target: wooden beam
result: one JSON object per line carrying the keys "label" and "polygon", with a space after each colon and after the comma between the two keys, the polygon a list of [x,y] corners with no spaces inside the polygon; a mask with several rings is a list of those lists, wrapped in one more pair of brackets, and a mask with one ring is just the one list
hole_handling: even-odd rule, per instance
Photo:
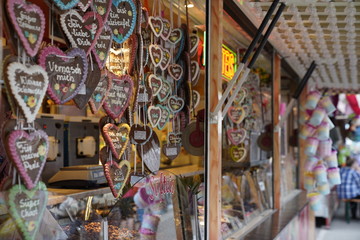
{"label": "wooden beam", "polygon": [[[274,131],[273,134],[273,173],[274,185],[273,189],[274,199],[274,209],[281,209],[281,143],[280,139],[281,135],[281,131]],[[273,79],[272,83],[273,93],[273,123],[275,127],[280,121],[280,113],[281,91],[281,58],[277,53],[273,53]]]}
{"label": "wooden beam", "polygon": [[[221,239],[221,199],[222,159],[221,152],[222,130],[221,111],[219,111],[217,120],[208,125],[207,137],[209,150],[207,162],[208,169],[207,174],[207,198],[208,196],[207,202],[208,206],[207,211],[207,235],[208,239],[213,240]],[[208,71],[208,102],[207,109],[213,112],[219,100],[222,93],[222,80],[221,76],[223,31],[222,27],[223,21],[223,0],[209,0],[210,8],[209,24],[207,29],[208,33],[208,55],[207,67],[209,67]],[[210,123],[210,114],[208,111],[208,123]]]}

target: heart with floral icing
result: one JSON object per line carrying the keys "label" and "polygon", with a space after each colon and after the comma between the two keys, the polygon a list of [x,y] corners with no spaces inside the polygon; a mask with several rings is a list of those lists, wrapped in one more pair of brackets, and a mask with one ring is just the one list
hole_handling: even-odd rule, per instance
{"label": "heart with floral icing", "polygon": [[159,121],[157,125],[158,129],[161,130],[165,127],[168,121],[169,121],[170,113],[169,109],[165,106],[159,104],[156,106],[160,107],[161,111],[161,116]]}
{"label": "heart with floral icing", "polygon": [[48,74],[49,82],[47,93],[52,100],[57,104],[63,104],[68,101],[75,97],[82,87],[87,78],[88,69],[88,65],[86,57],[86,53],[81,49],[70,49],[65,53],[57,47],[50,46],[43,49],[40,54],[39,59],[39,64],[45,69]]}
{"label": "heart with floral icing", "polygon": [[93,11],[96,11],[101,17],[104,24],[105,25],[106,21],[107,23],[109,13],[112,5],[112,0],[105,0],[107,1],[101,0],[92,0],[93,4],[91,6]]}
{"label": "heart with floral icing", "polygon": [[179,28],[174,28],[176,29],[172,29],[170,36],[168,40],[168,41],[174,45],[178,44],[181,41],[182,37],[183,34],[181,29]]}
{"label": "heart with floral icing", "polygon": [[162,111],[160,107],[158,106],[150,106],[147,111],[148,118],[151,125],[154,129],[157,126],[161,118]]}
{"label": "heart with floral icing", "polygon": [[237,107],[231,106],[228,110],[228,116],[232,122],[236,124],[240,124],[243,120],[245,118],[246,114],[245,110],[241,107]]}
{"label": "heart with floral icing", "polygon": [[196,55],[199,43],[199,37],[195,34],[191,34],[190,37],[190,56],[193,57]]}
{"label": "heart with floral icing", "polygon": [[153,64],[156,67],[158,67],[161,63],[163,56],[163,52],[161,47],[157,45],[151,44],[149,47],[149,54]]}
{"label": "heart with floral icing", "polygon": [[92,51],[98,64],[102,70],[107,60],[112,42],[112,33],[110,28],[106,25],[105,24],[100,34]]}
{"label": "heart with floral icing", "polygon": [[124,152],[127,146],[129,139],[130,126],[127,124],[123,123],[118,126],[112,123],[106,123],[102,129],[103,134],[105,142],[106,142],[107,146],[109,146],[111,151],[113,155],[116,159],[120,159],[120,158]]}
{"label": "heart with floral icing", "polygon": [[45,28],[45,17],[43,12],[40,7],[34,4],[27,2],[23,0],[7,0],[7,11],[10,20],[15,29],[16,32],[19,37],[21,42],[25,49],[26,53],[32,57],[36,55],[43,39]]}
{"label": "heart with floral icing", "polygon": [[236,146],[232,146],[230,149],[230,155],[233,161],[238,162],[240,162],[245,159],[245,158],[247,154],[247,150],[243,147]]}
{"label": "heart with floral icing", "polygon": [[29,133],[23,130],[14,130],[7,136],[6,146],[9,156],[13,162],[19,174],[25,185],[28,189],[32,189],[38,182],[46,162],[49,146],[48,139],[48,135],[44,131],[40,130],[34,130],[33,132]]}
{"label": "heart with floral icing", "polygon": [[167,41],[169,38],[170,37],[172,28],[171,27],[170,21],[164,18],[162,19],[163,27],[163,28],[161,32],[161,38],[165,41]]}
{"label": "heart with floral icing", "polygon": [[68,10],[76,6],[79,2],[79,0],[52,0],[59,9],[64,10]]}
{"label": "heart with floral icing", "polygon": [[173,160],[179,155],[181,150],[181,146],[178,144],[164,144],[162,148],[162,151],[163,153],[168,159]]}
{"label": "heart with floral icing", "polygon": [[176,113],[182,110],[184,106],[184,100],[182,98],[175,96],[170,96],[168,99],[168,106],[171,112]]}
{"label": "heart with floral icing", "polygon": [[133,93],[133,81],[129,75],[123,75],[119,77],[111,73],[112,83],[112,87],[109,92],[107,97],[103,105],[104,109],[109,116],[114,119],[120,119],[130,102],[131,97]]}
{"label": "heart with floral icing", "polygon": [[200,70],[199,65],[197,61],[191,61],[190,66],[191,78],[192,86],[196,86],[196,85],[198,82],[200,75]]}
{"label": "heart with floral icing", "polygon": [[7,193],[7,203],[10,214],[20,233],[24,239],[36,239],[36,237],[39,232],[40,223],[43,221],[43,217],[47,204],[48,197],[48,193],[45,185],[43,182],[39,182],[34,188],[33,190],[28,190],[21,184],[12,186],[12,187]]}
{"label": "heart with floral icing", "polygon": [[162,60],[160,64],[160,67],[162,71],[165,71],[168,67],[171,61],[171,55],[170,51],[164,48],[162,48],[162,52],[163,52],[162,56]]}
{"label": "heart with floral icing", "polygon": [[247,135],[247,133],[245,129],[243,128],[234,128],[227,130],[227,134],[228,138],[232,144],[233,145],[238,145],[244,141]]}
{"label": "heart with floral icing", "polygon": [[112,4],[110,12],[107,23],[112,30],[113,38],[114,41],[120,44],[127,40],[133,32],[136,24],[137,15],[136,6],[132,0],[112,0]]}
{"label": "heart with floral icing", "polygon": [[115,198],[117,198],[121,197],[123,193],[122,192],[129,177],[131,168],[130,163],[128,160],[122,160],[118,165],[115,161],[109,162],[107,162],[104,166],[105,177],[106,177],[108,183],[112,193]]}
{"label": "heart with floral icing", "polygon": [[183,67],[182,69],[181,65],[177,64],[171,64],[170,66],[169,64],[168,71],[169,75],[175,80],[177,81],[180,80],[183,75]]}
{"label": "heart with floral icing", "polygon": [[162,88],[163,84],[163,82],[162,78],[157,76],[154,74],[150,74],[149,76],[148,74],[147,80],[148,84],[152,91],[152,95],[154,96],[158,95],[158,94]]}
{"label": "heart with floral icing", "polygon": [[83,12],[87,12],[86,11],[90,6],[93,0],[79,0],[78,4],[77,5]]}
{"label": "heart with floral icing", "polygon": [[245,88],[241,88],[237,95],[236,96],[234,100],[234,102],[236,105],[240,105],[243,102],[247,95],[247,89]]}
{"label": "heart with floral icing", "polygon": [[192,96],[192,103],[193,103],[192,107],[195,108],[197,107],[200,101],[200,95],[198,91],[194,90],[191,92],[193,93]]}
{"label": "heart with floral icing", "polygon": [[29,122],[33,122],[40,108],[48,86],[48,76],[45,70],[41,66],[37,65],[32,65],[29,67],[18,62],[11,62],[7,67],[7,80],[10,87],[11,92],[16,100],[17,104],[21,109],[28,123]]}
{"label": "heart with floral icing", "polygon": [[156,17],[150,16],[148,19],[148,23],[151,29],[156,37],[160,37],[163,30],[163,22],[161,18],[160,17]]}
{"label": "heart with floral icing", "polygon": [[80,48],[84,50],[88,56],[94,47],[101,33],[103,26],[102,18],[95,12],[87,12],[82,16],[76,11],[72,9],[65,13],[60,16],[60,23],[63,30],[65,34],[71,43],[72,47]]}
{"label": "heart with floral icing", "polygon": [[182,139],[182,133],[180,132],[170,132],[168,135],[168,142],[171,144],[180,144],[182,140],[181,137]]}
{"label": "heart with floral icing", "polygon": [[93,93],[90,99],[89,98],[89,103],[92,113],[94,113],[94,114],[98,112],[105,101],[110,90],[112,85],[112,81],[111,77],[107,75],[103,75],[100,80]]}
{"label": "heart with floral icing", "polygon": [[157,95],[157,99],[158,98],[160,102],[164,102],[171,93],[172,91],[171,86],[169,82],[165,80],[162,80],[162,87]]}
{"label": "heart with floral icing", "polygon": [[131,143],[134,144],[139,144],[141,145],[146,143],[150,138],[152,134],[152,128],[151,128],[147,125],[137,124],[133,124],[130,131],[130,135]]}

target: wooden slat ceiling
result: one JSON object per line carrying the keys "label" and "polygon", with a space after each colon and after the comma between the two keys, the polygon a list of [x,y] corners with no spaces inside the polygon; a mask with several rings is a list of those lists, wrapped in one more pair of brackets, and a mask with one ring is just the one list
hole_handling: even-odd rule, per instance
{"label": "wooden slat ceiling", "polygon": [[[271,43],[290,64],[298,74],[302,77],[305,73],[311,62],[315,60],[318,66],[311,79],[311,84],[315,87],[320,88],[328,88],[346,91],[353,90],[360,90],[360,73],[359,68],[360,64],[358,61],[360,54],[360,1],[345,1],[337,0],[333,1],[327,0],[320,1],[310,0],[284,0],[286,7],[270,38]],[[235,0],[241,9],[246,12],[251,21],[258,27],[261,22],[272,2],[272,1]]]}

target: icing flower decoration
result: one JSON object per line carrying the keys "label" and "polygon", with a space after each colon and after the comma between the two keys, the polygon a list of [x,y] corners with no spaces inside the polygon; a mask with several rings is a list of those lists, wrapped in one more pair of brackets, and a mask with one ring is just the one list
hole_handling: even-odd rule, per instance
{"label": "icing flower decoration", "polygon": [[37,35],[30,33],[28,37],[29,42],[32,44],[34,44],[37,40]]}
{"label": "icing flower decoration", "polygon": [[36,226],[35,221],[30,221],[28,224],[28,231],[30,232],[34,230]]}
{"label": "icing flower decoration", "polygon": [[73,82],[70,86],[71,90],[74,90],[76,88],[76,84],[74,83]]}
{"label": "icing flower decoration", "polygon": [[60,86],[57,82],[54,86],[55,91],[56,90],[59,90],[60,88]]}
{"label": "icing flower decoration", "polygon": [[99,59],[103,61],[105,58],[105,53],[101,51],[99,53],[98,51]]}
{"label": "icing flower decoration", "polygon": [[40,160],[44,161],[46,152],[46,144],[43,144],[38,147],[38,152]]}
{"label": "icing flower decoration", "polygon": [[27,105],[31,108],[35,107],[37,102],[36,98],[34,96],[30,96],[27,100]]}
{"label": "icing flower decoration", "polygon": [[114,29],[113,33],[116,35],[118,35],[118,33],[119,33],[117,29]]}
{"label": "icing flower decoration", "polygon": [[99,103],[100,101],[101,103],[101,99],[102,97],[100,93],[97,93],[94,97],[95,102]]}
{"label": "icing flower decoration", "polygon": [[132,11],[130,9],[128,12],[128,16],[132,16]]}
{"label": "icing flower decoration", "polygon": [[105,13],[105,8],[101,6],[99,6],[97,7],[97,11],[100,15],[104,15]]}
{"label": "icing flower decoration", "polygon": [[67,86],[64,86],[62,89],[63,94],[64,93],[67,93],[69,89]]}

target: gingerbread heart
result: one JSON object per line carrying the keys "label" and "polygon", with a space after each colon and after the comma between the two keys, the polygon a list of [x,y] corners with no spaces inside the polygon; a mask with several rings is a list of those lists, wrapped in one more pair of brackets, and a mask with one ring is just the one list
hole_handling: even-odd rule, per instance
{"label": "gingerbread heart", "polygon": [[70,10],[60,16],[60,23],[63,30],[65,34],[71,43],[72,47],[80,48],[84,50],[88,56],[94,47],[101,33],[103,26],[102,18],[95,12],[88,12],[81,16],[78,12],[74,10]]}
{"label": "gingerbread heart", "polygon": [[182,110],[184,106],[184,100],[182,98],[175,96],[170,96],[168,99],[168,106],[171,112],[176,113]]}
{"label": "gingerbread heart", "polygon": [[163,85],[163,81],[161,77],[158,77],[154,74],[150,74],[149,76],[148,74],[147,80],[148,84],[152,91],[152,95],[155,96],[159,94],[160,90],[161,90]]}
{"label": "gingerbread heart", "polygon": [[193,103],[192,107],[195,108],[197,107],[200,101],[200,95],[198,91],[194,90],[191,92],[193,93],[192,96],[192,103]]}
{"label": "gingerbread heart", "polygon": [[135,124],[131,127],[130,134],[131,144],[145,144],[150,138],[152,134],[152,127],[151,129],[148,125]]}
{"label": "gingerbread heart", "polygon": [[156,17],[150,16],[148,19],[148,23],[151,29],[156,37],[160,37],[163,29],[163,22],[161,18],[160,17]]}
{"label": "gingerbread heart", "polygon": [[104,146],[100,151],[99,153],[99,157],[102,164],[103,165],[105,165],[108,160],[110,157],[111,151],[109,147],[108,146]]}
{"label": "gingerbread heart", "polygon": [[8,191],[7,202],[9,212],[20,233],[24,239],[28,240],[32,239],[36,239],[39,229],[40,224],[43,220],[43,216],[47,205],[48,193],[45,185],[43,182],[39,182],[34,188],[33,190],[28,190],[21,184],[15,185]]}
{"label": "gingerbread heart", "polygon": [[102,129],[103,134],[105,142],[106,142],[107,146],[109,146],[111,151],[113,155],[116,159],[120,159],[120,158],[124,152],[127,146],[129,139],[130,126],[127,124],[123,123],[118,126],[114,124],[111,123],[107,123]]}
{"label": "gingerbread heart", "polygon": [[162,52],[163,52],[162,56],[162,60],[160,64],[160,67],[162,71],[165,71],[168,67],[171,61],[171,56],[170,51],[164,48],[162,48]]}
{"label": "gingerbread heart", "polygon": [[191,61],[190,65],[191,77],[192,86],[196,86],[196,85],[198,82],[200,75],[200,70],[199,65],[197,61]]}
{"label": "gingerbread heart", "polygon": [[137,152],[139,156],[145,164],[149,170],[153,173],[155,173],[159,170],[160,166],[160,158],[161,152],[159,140],[157,135],[155,131],[153,131],[151,136],[148,142],[147,142],[143,145],[138,145],[136,146]]}
{"label": "gingerbread heart", "polygon": [[104,168],[105,176],[107,180],[112,193],[115,198],[118,198],[122,196],[122,191],[129,177],[131,168],[130,163],[128,160],[122,160],[118,165],[115,161],[109,162],[107,162],[104,166]]}
{"label": "gingerbread heart", "polygon": [[164,18],[162,19],[163,27],[163,28],[161,32],[161,38],[165,41],[167,41],[169,38],[171,34],[172,29],[171,26],[170,21]]}
{"label": "gingerbread heart", "polygon": [[247,95],[247,89],[245,88],[241,88],[237,95],[236,96],[234,100],[234,102],[236,105],[240,105],[243,102]]}
{"label": "gingerbread heart", "polygon": [[108,17],[108,24],[112,30],[113,38],[114,41],[120,44],[129,38],[133,32],[136,24],[137,15],[136,6],[132,0],[112,0],[112,4],[109,16]]}
{"label": "gingerbread heart", "polygon": [[28,123],[29,122],[33,122],[40,108],[48,86],[48,76],[45,70],[41,66],[35,65],[28,67],[27,66],[17,62],[12,62],[7,67],[7,79],[9,83],[10,89],[18,105],[21,109]]}
{"label": "gingerbread heart", "polygon": [[243,128],[237,128],[239,129],[234,128],[232,129],[227,130],[227,134],[228,138],[233,145],[238,145],[244,141],[247,135],[247,131]]}
{"label": "gingerbread heart", "polygon": [[170,66],[169,64],[168,71],[169,75],[175,80],[177,81],[180,80],[183,75],[183,67],[182,69],[181,65],[177,64],[171,64]]}
{"label": "gingerbread heart", "polygon": [[149,47],[149,54],[152,62],[155,67],[161,66],[160,65],[162,61],[163,56],[163,52],[161,47],[157,45],[151,44]]}
{"label": "gingerbread heart", "polygon": [[43,49],[40,54],[39,60],[39,64],[45,69],[48,74],[49,79],[49,83],[47,93],[53,101],[57,104],[63,104],[68,101],[72,99],[79,92],[85,81],[87,77],[88,69],[88,65],[86,57],[86,53],[81,49],[70,49],[65,53],[57,47],[50,46]]}
{"label": "gingerbread heart", "polygon": [[172,29],[170,36],[168,40],[171,44],[175,45],[179,43],[181,41],[182,37],[183,34],[181,29],[179,28],[174,28],[176,29]]}
{"label": "gingerbread heart", "polygon": [[147,111],[148,118],[151,125],[154,129],[157,126],[161,118],[162,109],[158,106],[150,106]]}
{"label": "gingerbread heart", "polygon": [[171,93],[172,92],[170,83],[168,81],[164,80],[162,80],[162,86],[158,94],[157,95],[158,98],[160,102],[164,102]]}
{"label": "gingerbread heart", "polygon": [[102,70],[107,60],[112,42],[112,33],[110,28],[106,25],[105,24],[100,34],[92,51],[98,64]]}
{"label": "gingerbread heart", "polygon": [[76,6],[79,2],[79,0],[52,0],[59,9],[64,10],[68,10]]}
{"label": "gingerbread heart", "polygon": [[128,75],[122,75],[121,77],[117,77],[117,76],[112,74],[111,76],[112,80],[112,87],[109,92],[107,97],[103,105],[103,107],[106,112],[110,117],[114,119],[114,120],[118,118],[120,119],[130,102],[131,97],[133,93],[133,82],[130,76]]}
{"label": "gingerbread heart", "polygon": [[230,149],[230,155],[233,161],[238,162],[240,162],[245,159],[245,158],[247,154],[247,150],[245,148],[236,146],[232,146]]}
{"label": "gingerbread heart", "polygon": [[[104,116],[100,118],[99,123],[99,128],[100,130],[103,129],[103,128],[106,124],[111,123],[115,124],[115,121],[111,118],[107,116]],[[103,132],[104,131],[100,131],[101,134],[103,138],[105,138]]]}
{"label": "gingerbread heart", "polygon": [[92,113],[97,113],[100,109],[107,97],[112,85],[112,81],[111,77],[110,77],[106,75],[102,76],[91,97],[89,101],[89,103]]}
{"label": "gingerbread heart", "polygon": [[236,124],[240,124],[243,120],[245,118],[246,114],[245,110],[241,107],[237,107],[231,106],[228,110],[228,116],[232,122]]}
{"label": "gingerbread heart", "polygon": [[170,113],[169,109],[165,106],[159,104],[156,106],[161,108],[161,116],[159,121],[157,125],[158,129],[161,130],[165,127],[168,121],[169,121]]}
{"label": "gingerbread heart", "polygon": [[34,4],[27,2],[23,0],[7,0],[7,11],[10,20],[27,54],[32,57],[36,55],[38,51],[42,41],[44,35],[45,27],[45,17],[43,12],[40,7]]}
{"label": "gingerbread heart", "polygon": [[142,84],[138,86],[137,96],[136,99],[138,105],[139,103],[139,106],[144,106],[152,101],[153,97],[152,91],[151,88],[146,85],[142,85]]}
{"label": "gingerbread heart", "polygon": [[7,150],[9,156],[13,162],[19,174],[25,185],[28,189],[32,189],[38,182],[46,162],[47,155],[49,147],[48,138],[47,134],[41,130],[35,130],[29,134],[23,130],[15,130],[10,133],[7,138],[6,145]]}
{"label": "gingerbread heart", "polygon": [[163,153],[168,159],[173,160],[178,156],[181,150],[181,146],[178,144],[164,144],[162,148],[163,152]]}
{"label": "gingerbread heart", "polygon": [[190,56],[193,57],[196,55],[199,43],[199,37],[195,34],[191,34],[190,37]]}
{"label": "gingerbread heart", "polygon": [[175,133],[177,132],[170,132],[168,135],[168,142],[171,144],[181,144],[182,138],[181,140],[182,134],[181,132]]}
{"label": "gingerbread heart", "polygon": [[79,0],[78,4],[77,5],[83,12],[87,12],[86,11],[90,6],[93,0]]}
{"label": "gingerbread heart", "polygon": [[112,0],[105,0],[107,1],[101,0],[92,0],[93,2],[92,6],[92,10],[97,12],[101,17],[104,24],[107,22],[109,13],[111,9],[112,4]]}

